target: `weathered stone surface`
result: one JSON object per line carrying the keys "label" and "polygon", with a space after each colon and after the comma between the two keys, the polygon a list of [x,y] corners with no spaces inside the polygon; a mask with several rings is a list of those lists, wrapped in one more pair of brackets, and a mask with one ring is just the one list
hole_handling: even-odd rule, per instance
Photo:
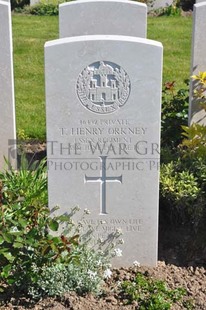
{"label": "weathered stone surface", "polygon": [[[14,95],[13,66],[12,36],[11,21],[11,14],[10,3],[5,1],[0,1],[0,95],[0,146],[0,170],[4,167],[5,163],[3,158],[4,156],[9,159],[15,167],[16,161],[16,156],[14,151],[15,147],[16,130],[15,125],[15,118]],[[9,152],[7,151],[9,146]]]}
{"label": "weathered stone surface", "polygon": [[[71,208],[78,205],[83,209],[88,208],[92,213],[86,217],[86,223],[91,224],[95,231],[95,238],[110,239],[112,233],[119,228],[124,232],[123,256],[114,261],[115,265],[129,266],[136,260],[145,265],[155,265],[157,261],[158,209],[158,196],[160,120],[161,87],[162,65],[162,45],[157,42],[139,38],[120,36],[82,36],[57,40],[46,43],[45,51],[47,125],[48,183],[50,209],[56,205],[60,206],[60,213],[70,213]],[[99,223],[103,220],[104,224]]]}
{"label": "weathered stone surface", "polygon": [[[202,2],[194,5],[193,16],[193,29],[192,50],[191,71],[191,75],[197,74],[201,71],[206,71],[206,59],[205,55],[206,41],[205,31],[206,27],[206,2]],[[193,97],[193,92],[197,85],[196,81],[191,81],[190,86],[190,99],[189,120],[189,124],[196,123],[202,124],[206,125],[206,113],[204,109],[199,104],[198,100]]]}
{"label": "weathered stone surface", "polygon": [[147,22],[147,8],[145,4],[126,0],[79,0],[71,2],[64,3],[59,6],[59,26],[60,38],[73,36],[86,35],[121,35],[142,37],[146,38]]}

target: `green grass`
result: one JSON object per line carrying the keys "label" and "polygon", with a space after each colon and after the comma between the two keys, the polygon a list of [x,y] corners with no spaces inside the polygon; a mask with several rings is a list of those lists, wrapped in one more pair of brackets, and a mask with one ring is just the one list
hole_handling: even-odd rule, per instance
{"label": "green grass", "polygon": [[44,80],[44,42],[58,38],[58,19],[55,17],[45,17],[47,16],[40,17],[36,16],[14,15],[13,18],[14,55],[15,94],[16,100],[17,129],[23,129],[28,136],[32,138],[36,138],[41,140],[45,140],[45,130],[46,126],[45,121],[45,103]]}
{"label": "green grass", "polygon": [[[58,38],[58,17],[54,16],[37,16],[13,15],[14,59],[15,88],[16,106],[17,129],[23,129],[28,137],[45,140],[46,131],[45,118],[45,105],[44,82],[44,42]],[[177,89],[184,86],[183,79],[188,79],[190,75],[190,58],[191,44],[192,22],[191,17],[157,17],[159,18],[150,17],[148,20],[148,38],[162,42],[164,49],[164,59],[163,82],[176,80]]]}
{"label": "green grass", "polygon": [[164,16],[166,17],[150,18],[148,20],[148,38],[154,40],[160,41],[163,45],[164,51],[163,81],[164,82],[171,81],[175,80],[177,88],[185,87],[184,82],[185,79],[189,79],[190,75],[191,42],[192,36],[192,17],[182,17],[176,16],[172,17],[168,17]]}

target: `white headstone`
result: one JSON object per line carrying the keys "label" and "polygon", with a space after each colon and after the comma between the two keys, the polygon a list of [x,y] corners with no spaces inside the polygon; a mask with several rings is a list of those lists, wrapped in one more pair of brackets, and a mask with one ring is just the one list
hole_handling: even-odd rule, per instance
{"label": "white headstone", "polygon": [[147,6],[148,4],[148,11],[153,10],[159,9],[161,8],[165,8],[172,5],[173,4],[173,0],[157,0],[153,1],[148,1]]}
{"label": "white headstone", "polygon": [[40,0],[30,0],[30,6],[32,6],[40,3]]}
{"label": "white headstone", "polygon": [[107,34],[112,35],[121,35],[142,37],[145,38],[147,29],[147,6],[144,4],[128,0],[78,0],[73,2],[64,3],[59,6],[59,26],[60,38],[73,36],[98,34],[103,35]]}
{"label": "white headstone", "polygon": [[45,43],[45,51],[47,125],[48,186],[50,209],[56,205],[60,206],[60,213],[70,213],[70,208],[79,205],[82,209],[87,208],[92,212],[88,217],[88,222],[96,228],[100,220],[106,221],[96,232],[96,237],[106,239],[117,229],[121,228],[124,234],[123,256],[116,261],[115,265],[128,266],[136,260],[145,265],[156,265],[157,259],[158,217],[158,197],[160,122],[161,85],[162,67],[162,45],[158,42],[133,37],[119,36],[98,35],[96,36],[83,36],[61,39]]}
{"label": "white headstone", "polygon": [[[205,31],[206,27],[206,2],[202,2],[194,5],[193,14],[193,26],[192,49],[191,71],[191,75],[197,74],[201,71],[206,71],[206,59],[205,55],[206,41]],[[204,109],[200,106],[197,99],[193,97],[193,93],[196,86],[196,82],[191,80],[190,87],[190,96],[189,119],[189,124],[196,123],[202,124],[206,125],[206,113]]]}
{"label": "white headstone", "polygon": [[16,162],[15,147],[16,130],[15,121],[14,90],[13,67],[12,33],[11,24],[11,14],[10,3],[5,1],[0,1],[0,170],[5,166],[4,156],[10,160],[11,164],[15,166]]}

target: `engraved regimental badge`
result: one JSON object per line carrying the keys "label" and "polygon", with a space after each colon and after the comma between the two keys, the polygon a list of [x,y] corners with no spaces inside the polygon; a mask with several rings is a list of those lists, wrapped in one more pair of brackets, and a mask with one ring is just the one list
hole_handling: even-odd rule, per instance
{"label": "engraved regimental badge", "polygon": [[78,96],[81,102],[85,108],[93,112],[101,114],[106,114],[111,113],[122,107],[128,99],[130,92],[131,85],[130,80],[128,75],[123,68],[116,64],[111,62],[105,61],[100,61],[94,63],[83,69],[83,71],[79,74],[76,87]]}

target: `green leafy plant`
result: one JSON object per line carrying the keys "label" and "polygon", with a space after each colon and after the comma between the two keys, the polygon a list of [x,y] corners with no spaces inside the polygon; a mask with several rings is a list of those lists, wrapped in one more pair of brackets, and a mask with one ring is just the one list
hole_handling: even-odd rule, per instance
{"label": "green leafy plant", "polygon": [[53,16],[58,15],[59,11],[58,4],[50,3],[41,3],[41,2],[31,6],[25,6],[23,10],[20,12],[33,15],[44,16]]}
{"label": "green leafy plant", "polygon": [[170,220],[177,222],[187,222],[198,223],[201,217],[201,214],[203,210],[204,201],[205,201],[203,192],[197,178],[194,173],[184,166],[180,159],[175,162],[171,162],[166,164],[162,164],[161,168],[160,179],[160,200],[162,204],[167,206],[167,212],[170,216]]}
{"label": "green leafy plant", "polygon": [[135,277],[134,281],[123,281],[121,285],[121,292],[124,300],[129,304],[134,301],[138,301],[138,309],[145,310],[164,310],[171,309],[171,306],[180,301],[186,294],[186,290],[182,288],[173,289],[169,289],[163,281],[155,280],[146,276],[139,272],[138,272]]}
{"label": "green leafy plant", "polygon": [[194,75],[191,77],[193,80],[193,96],[195,99],[196,104],[200,106],[199,107],[205,110],[206,112],[206,72],[199,72],[199,74],[198,75]]}
{"label": "green leafy plant", "polygon": [[163,8],[162,13],[161,15],[172,16],[180,16],[181,14],[180,4],[179,1],[174,0],[172,4]]}
{"label": "green leafy plant", "polygon": [[[47,177],[45,171],[45,163],[44,161],[34,170],[22,169],[18,172],[12,169],[0,174],[1,186],[0,219],[0,243],[1,247],[0,252],[0,278],[1,292],[9,287],[14,291],[18,288],[19,290],[27,292],[29,284],[37,282],[37,276],[33,271],[32,267],[34,262],[38,267],[56,261],[69,260],[71,248],[78,244],[78,235],[68,238],[63,235],[58,237],[51,235],[50,230],[57,231],[62,220],[62,217],[51,217],[47,204]],[[69,224],[72,220],[64,216],[64,220]],[[61,254],[67,252],[67,256],[63,258]]]}
{"label": "green leafy plant", "polygon": [[103,251],[97,250],[92,249],[82,244],[75,248],[72,254],[72,260],[68,264],[62,263],[53,264],[48,266],[45,265],[40,268],[33,264],[34,271],[38,274],[38,278],[35,286],[33,286],[29,289],[29,293],[33,298],[46,295],[53,296],[60,296],[67,292],[74,291],[81,295],[87,293],[91,292],[97,294],[101,292],[102,287],[105,276],[105,271],[109,269],[110,266],[108,258]]}
{"label": "green leafy plant", "polygon": [[189,96],[189,89],[181,89],[177,91],[175,89],[175,81],[171,82],[165,83],[163,90],[162,97],[162,112],[161,135],[161,142],[164,147],[168,146],[171,148],[176,147],[181,141],[182,125],[187,125],[188,112]]}
{"label": "green leafy plant", "polygon": [[29,0],[11,0],[11,9],[13,10],[17,8],[18,9],[20,9],[24,7],[24,6],[29,4]]}
{"label": "green leafy plant", "polygon": [[183,156],[191,159],[191,160],[195,158],[206,158],[206,126],[194,123],[189,127],[186,126],[182,126],[184,132],[181,134],[185,137],[179,147],[181,151]]}
{"label": "green leafy plant", "polygon": [[[165,207],[167,211],[164,215],[169,214],[171,219],[172,219],[176,222],[185,222],[190,223],[190,226],[196,229],[204,226],[204,222],[206,217],[205,204],[206,206],[206,198],[205,194],[206,190],[206,127],[198,124],[193,124],[189,127],[183,125],[184,132],[181,134],[185,137],[176,150],[175,156],[168,151],[163,154],[164,160],[165,163],[161,165],[160,183],[160,200],[161,209]],[[166,162],[165,156],[171,159]]]}
{"label": "green leafy plant", "polygon": [[26,134],[24,130],[25,129],[19,129],[17,132],[17,139],[22,141],[23,140],[24,141],[29,139],[29,138]]}
{"label": "green leafy plant", "polygon": [[[15,171],[10,166],[10,170],[0,173],[0,276],[0,292],[10,291],[11,296],[15,292],[19,292],[25,295],[29,295],[33,298],[39,298],[45,295],[58,296],[69,290],[76,291],[82,294],[88,292],[93,292],[98,293],[104,278],[110,276],[111,271],[109,269],[110,261],[113,256],[121,254],[120,250],[115,248],[115,241],[121,235],[119,231],[113,233],[109,243],[100,240],[96,241],[93,248],[89,244],[93,236],[93,231],[92,227],[85,227],[84,222],[84,217],[89,214],[89,210],[85,209],[82,216],[76,224],[72,218],[80,208],[74,207],[69,214],[65,214],[58,216],[51,215],[47,205],[47,179],[45,161],[43,161],[38,165],[29,166],[25,159],[22,162],[21,171]],[[52,210],[56,211],[57,207]]]}
{"label": "green leafy plant", "polygon": [[[24,8],[20,10],[18,9],[15,11],[18,12],[34,15],[43,16],[54,16],[59,14],[59,4],[60,4],[66,1],[60,0],[41,0],[40,2],[35,4],[31,6],[24,6]],[[68,0],[65,2],[69,2],[74,0]]]}

